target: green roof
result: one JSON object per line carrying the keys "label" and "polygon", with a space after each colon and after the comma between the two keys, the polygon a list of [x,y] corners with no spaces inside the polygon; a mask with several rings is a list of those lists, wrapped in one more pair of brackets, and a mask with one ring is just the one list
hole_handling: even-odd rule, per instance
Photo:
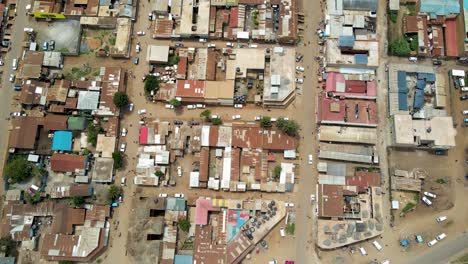
{"label": "green roof", "polygon": [[73,117],[69,117],[67,121],[68,129],[71,130],[85,130],[87,126],[87,120],[85,117],[75,116],[71,116]]}
{"label": "green roof", "polygon": [[175,198],[170,197],[166,199],[166,210],[177,211],[185,211],[186,209],[186,201],[185,199]]}

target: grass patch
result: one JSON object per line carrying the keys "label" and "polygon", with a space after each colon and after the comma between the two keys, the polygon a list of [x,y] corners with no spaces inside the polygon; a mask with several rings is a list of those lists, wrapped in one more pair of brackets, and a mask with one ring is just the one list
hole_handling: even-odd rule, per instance
{"label": "grass patch", "polygon": [[417,205],[411,202],[409,202],[409,204],[408,202],[402,210],[402,213],[406,213],[413,209],[413,208]]}
{"label": "grass patch", "polygon": [[408,42],[405,38],[401,37],[389,43],[389,52],[391,55],[402,56],[406,56],[410,55],[411,51],[410,46]]}
{"label": "grass patch", "polygon": [[396,23],[398,18],[398,11],[388,9],[388,10],[387,14],[389,18],[392,23]]}
{"label": "grass patch", "polygon": [[446,184],[447,182],[447,180],[443,178],[439,178],[434,181],[437,183],[442,184]]}
{"label": "grass patch", "polygon": [[116,37],[113,35],[109,37],[108,40],[110,45],[114,46],[116,43]]}
{"label": "grass patch", "polygon": [[420,194],[419,193],[415,193],[413,197],[414,201],[419,201],[420,197]]}
{"label": "grass patch", "polygon": [[408,16],[412,16],[416,15],[416,5],[414,4],[409,4],[407,5],[406,6],[407,10],[407,14]]}
{"label": "grass patch", "polygon": [[287,234],[292,235],[294,235],[295,231],[295,223],[289,223],[286,227],[285,229]]}

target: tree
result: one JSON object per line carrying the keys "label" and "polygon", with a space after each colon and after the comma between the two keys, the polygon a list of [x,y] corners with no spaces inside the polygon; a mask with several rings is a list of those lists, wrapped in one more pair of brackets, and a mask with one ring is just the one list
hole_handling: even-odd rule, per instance
{"label": "tree", "polygon": [[176,108],[180,106],[181,104],[181,102],[175,98],[173,98],[169,100],[169,104],[175,107]]}
{"label": "tree", "polygon": [[174,53],[170,55],[168,59],[168,64],[173,65],[177,64],[178,63],[180,59],[178,55]]}
{"label": "tree", "polygon": [[156,76],[150,75],[146,77],[144,88],[146,94],[150,94],[152,91],[157,92],[159,89],[160,84],[159,80]]}
{"label": "tree", "polygon": [[278,119],[276,123],[276,127],[281,130],[286,126],[287,122],[287,120],[286,120],[282,117],[278,118]]}
{"label": "tree", "polygon": [[32,195],[27,192],[25,192],[25,199],[29,204],[34,205],[40,202],[42,198],[41,196],[41,192],[37,191]]}
{"label": "tree", "polygon": [[32,163],[28,162],[24,156],[16,156],[18,157],[14,157],[11,161],[7,163],[5,171],[5,175],[10,183],[17,183],[25,181],[25,180],[30,178],[33,174],[33,167],[34,165]]}
{"label": "tree", "polygon": [[128,105],[129,101],[128,95],[126,93],[122,92],[116,92],[113,97],[113,101],[115,106],[120,108],[125,106]]}
{"label": "tree", "polygon": [[212,124],[215,125],[221,125],[222,123],[222,119],[220,118],[215,118],[211,119]]}
{"label": "tree", "polygon": [[263,116],[260,121],[260,123],[261,127],[265,128],[269,128],[273,126],[272,125],[271,117],[267,116]]}
{"label": "tree", "polygon": [[286,134],[290,136],[297,136],[298,130],[299,130],[299,126],[298,123],[292,120],[288,120],[284,125],[282,128],[277,128],[279,129]]}
{"label": "tree", "polygon": [[117,198],[121,193],[121,189],[117,186],[115,185],[111,185],[108,190],[108,193],[111,199],[113,200]]}
{"label": "tree", "polygon": [[93,144],[91,145],[96,146],[98,134],[101,132],[102,132],[102,128],[100,126],[96,127],[93,123],[90,123],[87,128],[87,139],[88,143]]}
{"label": "tree", "polygon": [[64,260],[57,262],[60,264],[73,264],[76,262],[68,261],[62,261]]}
{"label": "tree", "polygon": [[114,162],[114,168],[117,170],[123,167],[123,154],[119,151],[120,152],[116,152],[112,153],[112,157]]}
{"label": "tree", "polygon": [[411,50],[410,50],[408,42],[403,38],[399,38],[389,43],[389,53],[393,55],[402,56],[406,56],[410,55]]}
{"label": "tree", "polygon": [[11,256],[16,256],[16,247],[17,245],[15,241],[9,236],[1,238],[0,239],[0,252],[6,254],[4,255],[8,257]]}
{"label": "tree", "polygon": [[158,177],[163,177],[164,175],[165,174],[161,171],[159,170],[155,172],[155,175]]}
{"label": "tree", "polygon": [[181,230],[185,232],[188,232],[191,226],[190,221],[186,219],[183,219],[178,221],[178,225]]}
{"label": "tree", "polygon": [[274,178],[279,178],[282,171],[281,165],[280,167],[279,165],[275,167],[274,170],[273,175],[274,173]]}
{"label": "tree", "polygon": [[81,207],[85,202],[85,201],[84,197],[76,196],[75,195],[72,199],[72,202],[73,206],[77,207]]}
{"label": "tree", "polygon": [[200,113],[200,117],[204,117],[205,119],[209,119],[211,115],[212,111],[211,113],[211,110],[207,109],[205,110]]}

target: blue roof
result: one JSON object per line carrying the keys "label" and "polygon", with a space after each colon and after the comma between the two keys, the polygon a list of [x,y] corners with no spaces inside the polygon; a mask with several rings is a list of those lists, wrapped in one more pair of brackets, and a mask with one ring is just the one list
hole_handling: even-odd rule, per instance
{"label": "blue roof", "polygon": [[346,10],[352,10],[371,11],[377,11],[378,4],[378,0],[343,0],[343,9]]}
{"label": "blue roof", "polygon": [[460,12],[460,7],[459,0],[421,0],[421,3],[420,12],[429,14],[432,17],[430,18],[434,18],[438,15],[444,15],[446,16],[450,14],[459,14]]}
{"label": "blue roof", "polygon": [[426,81],[424,79],[422,80],[417,80],[416,87],[416,89],[424,90],[424,89],[426,85]]}
{"label": "blue roof", "polygon": [[339,36],[339,46],[342,47],[353,47],[354,45],[354,36],[342,35],[343,36]]}
{"label": "blue roof", "polygon": [[407,111],[408,109],[407,97],[407,93],[401,92],[399,92],[398,95],[398,109],[401,111]]}
{"label": "blue roof", "polygon": [[178,198],[174,198],[170,197],[166,199],[166,210],[179,211],[185,211],[186,209],[186,200],[184,199]]}
{"label": "blue roof", "polygon": [[422,90],[418,90],[418,88],[415,92],[414,103],[413,108],[416,109],[421,109],[424,104],[424,91]]}
{"label": "blue roof", "polygon": [[426,76],[426,81],[429,82],[435,82],[436,80],[435,74],[431,73],[427,73]]}
{"label": "blue roof", "polygon": [[417,79],[421,80],[426,78],[427,74],[428,73],[418,72],[417,75]]}
{"label": "blue roof", "polygon": [[400,93],[402,92],[406,93],[408,91],[407,87],[406,78],[406,72],[402,71],[398,71],[397,79],[398,81],[398,90]]}
{"label": "blue roof", "polygon": [[55,131],[54,134],[52,145],[52,150],[56,150],[69,151],[72,149],[72,132],[70,131]]}
{"label": "blue roof", "polygon": [[15,264],[15,257],[0,257],[0,264]]}
{"label": "blue roof", "polygon": [[174,264],[192,264],[193,262],[193,257],[190,255],[175,255],[174,258]]}
{"label": "blue roof", "polygon": [[367,65],[368,61],[368,55],[366,54],[356,54],[354,55],[355,63],[358,64],[362,64]]}

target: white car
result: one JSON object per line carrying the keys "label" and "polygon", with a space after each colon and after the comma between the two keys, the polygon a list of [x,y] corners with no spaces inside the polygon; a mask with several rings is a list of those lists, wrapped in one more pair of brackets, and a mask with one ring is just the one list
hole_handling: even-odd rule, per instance
{"label": "white car", "polygon": [[170,104],[165,104],[165,108],[170,109],[174,109],[174,106]]}
{"label": "white car", "polygon": [[409,57],[408,59],[410,60],[408,61],[415,62],[419,59],[416,57]]}
{"label": "white car", "polygon": [[237,120],[241,119],[241,115],[233,115],[232,118],[232,120]]}
{"label": "white car", "polygon": [[305,69],[303,68],[305,67],[297,66],[296,67],[296,71],[303,72],[304,72]]}
{"label": "white car", "polygon": [[233,43],[229,42],[227,42],[226,45],[226,47],[233,47],[234,46]]}
{"label": "white car", "polygon": [[436,235],[436,240],[439,241],[443,240],[446,236],[447,237],[448,236],[444,233],[439,234],[437,237]]}
{"label": "white car", "polygon": [[464,115],[468,115],[468,110],[463,110],[462,113]]}
{"label": "white car", "polygon": [[243,108],[243,105],[241,104],[234,104],[234,108]]}
{"label": "white car", "polygon": [[196,105],[187,105],[187,109],[192,110],[192,109],[196,109]]}
{"label": "white car", "polygon": [[289,208],[293,208],[294,207],[294,203],[285,203],[285,207]]}
{"label": "white car", "polygon": [[140,109],[139,111],[138,109],[138,114],[141,115],[148,113],[147,112],[147,110],[145,109]]}
{"label": "white car", "polygon": [[428,247],[431,247],[435,245],[438,241],[434,239],[434,240],[431,241],[427,243]]}
{"label": "white car", "polygon": [[14,74],[10,74],[9,76],[9,80],[10,82],[14,82],[15,80],[15,75]]}
{"label": "white car", "polygon": [[439,216],[441,217],[437,217],[436,220],[438,222],[442,222],[446,220],[447,220],[447,216]]}
{"label": "white car", "polygon": [[24,114],[20,112],[13,112],[12,111],[11,116],[26,116],[25,112]]}
{"label": "white car", "polygon": [[296,83],[303,84],[304,82],[305,81],[301,78],[296,78],[295,81]]}
{"label": "white car", "polygon": [[134,107],[134,105],[135,104],[131,103],[129,105],[129,111],[132,112]]}
{"label": "white car", "polygon": [[213,115],[212,114],[211,119],[216,119],[221,117],[218,115]]}
{"label": "white car", "polygon": [[168,197],[167,193],[160,193],[158,196],[158,197],[163,198],[164,198]]}
{"label": "white car", "polygon": [[185,197],[183,193],[175,193],[174,197],[175,195],[175,198],[184,198]]}
{"label": "white car", "polygon": [[281,237],[285,237],[285,231],[283,227],[281,227],[280,230],[280,235]]}
{"label": "white car", "polygon": [[141,45],[137,44],[136,45],[136,53],[139,53],[141,50]]}
{"label": "white car", "polygon": [[208,42],[206,41],[208,40],[204,38],[200,38],[199,41],[199,42],[204,43]]}
{"label": "white car", "polygon": [[202,109],[206,107],[206,105],[204,104],[196,104],[196,108],[198,108]]}
{"label": "white car", "polygon": [[255,121],[259,121],[263,118],[260,116],[255,116],[254,119]]}
{"label": "white car", "polygon": [[424,197],[423,195],[422,200],[426,205],[431,206],[432,204],[432,203],[425,195]]}
{"label": "white car", "polygon": [[124,137],[127,135],[127,129],[125,128],[123,128],[121,132],[121,136]]}
{"label": "white car", "polygon": [[177,173],[180,178],[182,175],[182,168],[183,167],[179,166],[177,168]]}
{"label": "white car", "polygon": [[208,44],[208,48],[215,48],[216,46],[217,45],[213,43],[209,43],[211,44]]}
{"label": "white car", "polygon": [[312,154],[309,154],[308,157],[308,164],[311,164],[309,165],[313,164],[313,158]]}
{"label": "white car", "polygon": [[430,198],[434,198],[434,199],[438,197],[433,193],[428,192],[424,192],[424,195],[430,197]]}
{"label": "white car", "polygon": [[122,142],[120,147],[120,151],[123,152],[125,152],[126,148],[126,142]]}
{"label": "white car", "polygon": [[311,193],[310,198],[311,203],[313,203],[315,200],[315,196],[316,195],[312,194]]}
{"label": "white car", "polygon": [[138,31],[137,34],[139,36],[143,36],[147,33],[144,31]]}

